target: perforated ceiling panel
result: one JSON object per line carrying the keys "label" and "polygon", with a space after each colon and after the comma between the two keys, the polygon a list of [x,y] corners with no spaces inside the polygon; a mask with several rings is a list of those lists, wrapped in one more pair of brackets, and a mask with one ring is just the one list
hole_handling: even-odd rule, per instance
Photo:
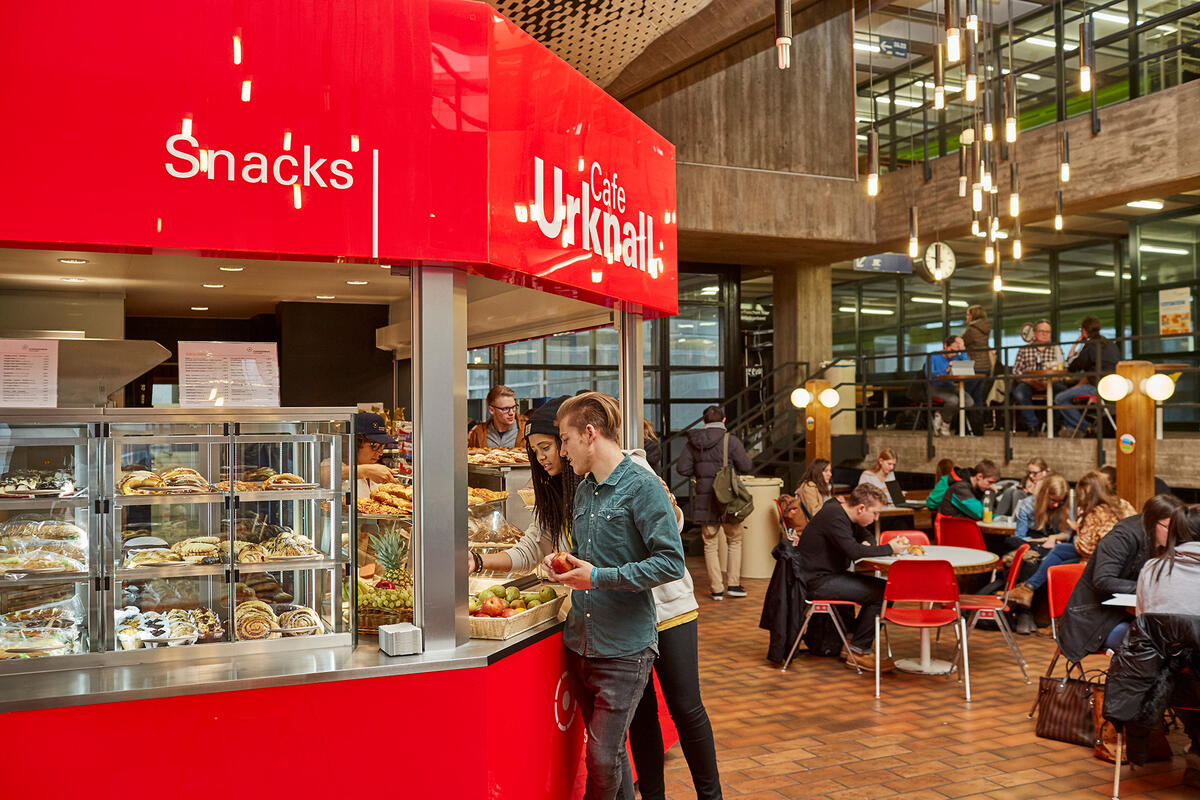
{"label": "perforated ceiling panel", "polygon": [[605,86],[631,61],[660,36],[708,4],[711,0],[487,0],[491,5],[598,85]]}

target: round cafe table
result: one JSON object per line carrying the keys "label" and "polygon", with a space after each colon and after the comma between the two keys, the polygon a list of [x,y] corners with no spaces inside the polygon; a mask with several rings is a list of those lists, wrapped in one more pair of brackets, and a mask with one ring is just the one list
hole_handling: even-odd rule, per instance
{"label": "round cafe table", "polygon": [[[968,575],[992,571],[999,560],[995,554],[970,548],[931,545],[925,547],[925,554],[920,556],[906,555],[865,558],[856,563],[868,569],[885,573],[896,560],[943,560],[949,562],[957,575]],[[896,667],[902,671],[924,674],[945,674],[953,668],[952,662],[932,658],[932,641],[930,629],[922,627],[920,635],[920,659],[899,659],[895,661]]]}
{"label": "round cafe table", "polygon": [[1014,534],[1016,529],[1016,521],[1000,521],[984,522],[980,521],[977,524],[983,534],[994,535],[1009,536]]}

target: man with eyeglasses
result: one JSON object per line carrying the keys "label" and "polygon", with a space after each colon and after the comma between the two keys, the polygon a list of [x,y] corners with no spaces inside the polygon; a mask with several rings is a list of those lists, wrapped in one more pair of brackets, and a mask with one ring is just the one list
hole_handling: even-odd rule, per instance
{"label": "man with eyeglasses", "polygon": [[527,421],[519,412],[514,392],[504,384],[491,387],[487,396],[487,403],[490,417],[487,421],[472,428],[468,436],[468,448],[523,448],[525,444]]}
{"label": "man with eyeglasses", "polygon": [[[1014,377],[1011,395],[1016,404],[1023,406],[1032,406],[1034,391],[1041,392],[1053,391],[1048,388],[1046,379],[1035,376],[1027,378],[1019,377],[1031,372],[1060,369],[1064,360],[1061,348],[1056,344],[1051,344],[1052,330],[1049,320],[1040,318],[1034,325],[1032,342],[1018,350],[1012,370]],[[1020,408],[1020,414],[1029,436],[1037,436],[1041,427],[1035,409],[1031,408]]]}

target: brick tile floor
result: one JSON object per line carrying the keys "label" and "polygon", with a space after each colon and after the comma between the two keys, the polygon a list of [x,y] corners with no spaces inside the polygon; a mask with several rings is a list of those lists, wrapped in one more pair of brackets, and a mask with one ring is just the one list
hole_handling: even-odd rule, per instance
{"label": "brick tile floor", "polygon": [[[786,675],[765,659],[769,635],[757,626],[768,581],[743,579],[749,597],[709,600],[702,559],[689,559],[700,605],[700,666],[703,697],[713,723],[725,797],[741,800],[872,800],[876,798],[992,800],[1107,798],[1111,792],[1112,766],[1093,757],[1087,748],[1037,738],[1026,714],[1036,693],[1036,681],[1054,652],[1049,635],[1018,636],[1035,684],[1027,686],[998,632],[977,630],[970,640],[972,703],[965,703],[960,683],[944,677],[892,673],[883,675],[880,701],[873,698],[873,674],[860,676],[834,659],[810,657],[802,647]],[[1200,797],[1200,791],[1182,786],[1183,757],[1122,772],[1122,798],[1128,800],[1179,800]],[[666,756],[667,797],[676,800],[695,797],[685,761],[677,745]],[[892,650],[897,657],[917,653],[917,634],[896,630]],[[945,659],[953,655],[953,635],[948,631],[934,653]],[[1176,754],[1186,750],[1186,737],[1171,735]],[[1088,665],[1103,668],[1103,657],[1095,657]]]}

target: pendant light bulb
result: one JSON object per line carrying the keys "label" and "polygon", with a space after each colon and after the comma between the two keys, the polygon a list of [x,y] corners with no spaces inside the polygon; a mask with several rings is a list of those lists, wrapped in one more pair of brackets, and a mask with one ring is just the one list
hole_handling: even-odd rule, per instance
{"label": "pendant light bulb", "polygon": [[916,259],[919,253],[918,228],[918,210],[917,206],[909,206],[909,236],[908,253],[911,258]]}
{"label": "pendant light bulb", "polygon": [[941,111],[945,106],[944,53],[944,49],[942,43],[935,44],[935,52],[933,61],[934,69],[934,108]]}
{"label": "pendant light bulb", "polygon": [[993,142],[995,137],[994,132],[993,124],[989,121],[984,123],[983,137],[986,142]]}
{"label": "pendant light bulb", "polygon": [[985,251],[984,255],[986,264],[993,264],[995,261],[995,249],[993,244],[989,241],[985,247]]}
{"label": "pendant light bulb", "polygon": [[1056,192],[1056,199],[1054,223],[1054,227],[1057,232],[1063,230],[1063,213],[1062,192],[1060,190]]}
{"label": "pendant light bulb", "polygon": [[982,209],[982,189],[980,184],[974,184],[972,187],[972,208],[974,212],[980,212]]}
{"label": "pendant light bulb", "polygon": [[972,221],[972,235],[979,236],[981,232],[980,226],[978,218],[974,218]]}
{"label": "pendant light bulb", "polygon": [[973,37],[977,42],[979,31],[979,20],[976,0],[967,0],[966,5],[966,22],[965,26],[967,31],[971,32]]}
{"label": "pendant light bulb", "polygon": [[1059,148],[1060,162],[1060,179],[1062,183],[1067,183],[1070,179],[1069,140],[1069,132],[1063,131],[1061,135]]}
{"label": "pendant light bulb", "polygon": [[1018,166],[1016,162],[1010,163],[1010,184],[1009,213],[1014,219],[1019,217],[1020,210],[1019,189],[1019,179]]}
{"label": "pendant light bulb", "polygon": [[790,0],[775,0],[775,21],[776,45],[778,53],[778,69],[789,69],[791,64],[790,51],[792,40],[792,17]]}
{"label": "pendant light bulb", "polygon": [[878,195],[879,185],[879,168],[878,135],[876,131],[872,129],[867,135],[868,162],[867,177],[867,192],[869,196],[873,197]]}
{"label": "pendant light bulb", "polygon": [[958,21],[958,0],[945,0],[945,7],[944,11],[946,31],[946,55],[949,62],[954,63],[960,60],[962,51],[961,46],[961,33]]}
{"label": "pendant light bulb", "polygon": [[992,181],[990,172],[985,165],[981,165],[981,183],[983,191],[989,192],[990,193],[992,189]]}
{"label": "pendant light bulb", "polygon": [[977,97],[977,85],[978,79],[976,75],[972,74],[968,74],[966,77],[964,89],[964,97],[967,102],[974,102]]}
{"label": "pendant light bulb", "polygon": [[992,288],[994,292],[1002,292],[1003,286],[1001,277],[998,273],[993,275],[992,284]]}
{"label": "pendant light bulb", "polygon": [[1017,136],[1017,121],[1014,116],[1006,117],[1005,126],[1005,141],[1008,143],[1015,143]]}
{"label": "pendant light bulb", "polygon": [[1016,219],[1020,214],[1019,193],[1015,191],[1010,194],[1009,203],[1009,215]]}
{"label": "pendant light bulb", "polygon": [[1080,81],[1080,91],[1083,93],[1090,93],[1092,87],[1091,70],[1089,66],[1085,64],[1080,67],[1079,75]]}
{"label": "pendant light bulb", "polygon": [[1006,78],[1004,85],[1005,131],[1005,141],[1010,144],[1016,142],[1017,136],[1016,95],[1016,88],[1013,74],[1009,74]]}
{"label": "pendant light bulb", "polygon": [[1012,245],[1012,255],[1014,260],[1020,261],[1023,256],[1021,239],[1019,237],[1014,239]]}
{"label": "pendant light bulb", "polygon": [[1090,18],[1080,23],[1079,30],[1079,45],[1078,50],[1080,62],[1080,89],[1082,93],[1091,93],[1093,86],[1094,53],[1093,30],[1093,24]]}

